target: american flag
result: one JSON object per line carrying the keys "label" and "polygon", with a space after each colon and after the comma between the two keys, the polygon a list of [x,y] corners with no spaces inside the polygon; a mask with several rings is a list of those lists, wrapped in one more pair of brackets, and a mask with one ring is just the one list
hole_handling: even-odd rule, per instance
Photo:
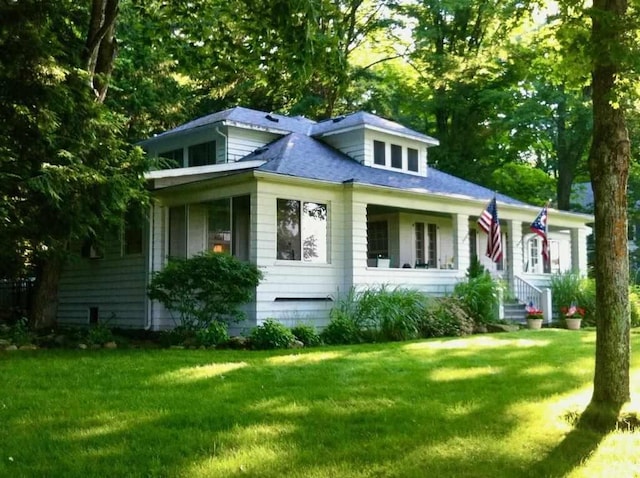
{"label": "american flag", "polygon": [[542,255],[545,263],[548,263],[550,259],[549,251],[548,236],[548,205],[545,205],[531,225],[530,230],[538,235],[542,238]]}
{"label": "american flag", "polygon": [[487,233],[488,237],[487,242],[486,256],[492,259],[493,262],[499,262],[502,257],[501,233],[496,204],[496,198],[494,197],[482,212],[477,222],[480,228]]}

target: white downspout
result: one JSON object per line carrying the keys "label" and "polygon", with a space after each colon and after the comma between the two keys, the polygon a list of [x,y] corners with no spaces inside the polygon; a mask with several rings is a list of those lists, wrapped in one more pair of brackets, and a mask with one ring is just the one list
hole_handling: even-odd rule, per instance
{"label": "white downspout", "polygon": [[228,152],[228,136],[224,133],[221,131],[220,127],[216,127],[215,129],[216,133],[223,137],[224,139],[224,163],[229,163]]}

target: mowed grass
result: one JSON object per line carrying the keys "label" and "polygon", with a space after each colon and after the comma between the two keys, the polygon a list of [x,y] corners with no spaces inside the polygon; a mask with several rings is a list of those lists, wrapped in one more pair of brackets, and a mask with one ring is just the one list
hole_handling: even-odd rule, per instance
{"label": "mowed grass", "polygon": [[[605,435],[574,429],[571,418],[582,410],[590,398],[593,373],[595,333],[591,331],[542,330],[425,341],[271,352],[170,350],[129,350],[0,352],[0,476],[89,477],[93,476],[170,477],[554,477],[640,477],[640,432],[616,431]],[[640,358],[632,356],[632,394],[640,394]],[[640,345],[640,330],[631,334],[634,349]]]}

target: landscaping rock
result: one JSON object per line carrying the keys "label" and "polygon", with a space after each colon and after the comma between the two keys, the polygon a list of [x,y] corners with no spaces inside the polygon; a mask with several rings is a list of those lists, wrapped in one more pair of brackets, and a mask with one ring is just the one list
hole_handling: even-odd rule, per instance
{"label": "landscaping rock", "polygon": [[111,341],[104,343],[103,347],[106,349],[115,349],[118,347],[116,342],[114,341]]}
{"label": "landscaping rock", "polygon": [[26,344],[19,347],[19,350],[37,350],[38,348],[36,345],[32,344]]}
{"label": "landscaping rock", "polygon": [[291,344],[290,348],[295,349],[304,348],[304,343],[298,340],[294,340]]}
{"label": "landscaping rock", "polygon": [[501,324],[487,324],[486,328],[488,332],[496,333],[497,332],[512,332],[517,331],[521,328],[517,325]]}
{"label": "landscaping rock", "polygon": [[88,348],[87,344],[81,343],[79,344],[78,344],[77,348],[82,350],[86,350]]}
{"label": "landscaping rock", "polygon": [[9,351],[19,350],[17,349],[19,348],[15,345],[11,344],[11,345],[6,346],[4,350]]}
{"label": "landscaping rock", "polygon": [[239,336],[234,336],[229,339],[226,345],[228,347],[232,349],[243,349],[247,348],[247,340],[245,337]]}

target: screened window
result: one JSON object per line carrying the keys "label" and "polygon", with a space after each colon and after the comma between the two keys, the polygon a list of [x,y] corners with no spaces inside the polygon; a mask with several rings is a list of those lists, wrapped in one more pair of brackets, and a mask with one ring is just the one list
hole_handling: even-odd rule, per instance
{"label": "screened window", "polygon": [[415,224],[415,243],[416,263],[416,267],[424,267],[425,263],[425,232],[424,223],[420,222]]}
{"label": "screened window", "polygon": [[187,210],[186,206],[178,206],[169,208],[169,258],[186,258],[187,244]]}
{"label": "screened window", "polygon": [[380,141],[374,140],[374,164],[379,165],[386,165],[385,148],[385,143]]}
{"label": "screened window", "polygon": [[473,229],[469,229],[469,246],[470,258],[472,262],[477,260],[478,258],[477,245],[477,230]]}
{"label": "screened window", "polygon": [[387,221],[374,221],[367,223],[368,258],[373,259],[382,257],[383,258],[389,258],[388,241],[388,228]]}
{"label": "screened window", "polygon": [[402,147],[398,145],[392,144],[391,147],[391,165],[393,168],[402,169]]}
{"label": "screened window", "polygon": [[419,170],[419,159],[418,150],[412,148],[408,148],[407,153],[407,160],[408,164],[407,165],[408,170],[411,171],[418,172]]}
{"label": "screened window", "polygon": [[180,168],[184,166],[184,153],[182,148],[174,150],[163,152],[158,155],[162,159],[166,160],[166,165],[161,165],[161,167]]}
{"label": "screened window", "polygon": [[277,199],[277,259],[284,260],[325,263],[328,259],[327,240],[327,208],[326,204],[285,199]]}
{"label": "screened window", "polygon": [[190,146],[188,149],[188,166],[190,167],[210,165],[215,164],[216,154],[215,156],[216,144],[215,140],[208,142]]}
{"label": "screened window", "polygon": [[208,251],[229,253],[242,260],[249,260],[249,234],[250,212],[250,196],[239,196],[239,197],[219,199],[208,203],[207,247]]}
{"label": "screened window", "polygon": [[430,267],[438,267],[437,229],[436,224],[427,224],[428,246],[428,262]]}

